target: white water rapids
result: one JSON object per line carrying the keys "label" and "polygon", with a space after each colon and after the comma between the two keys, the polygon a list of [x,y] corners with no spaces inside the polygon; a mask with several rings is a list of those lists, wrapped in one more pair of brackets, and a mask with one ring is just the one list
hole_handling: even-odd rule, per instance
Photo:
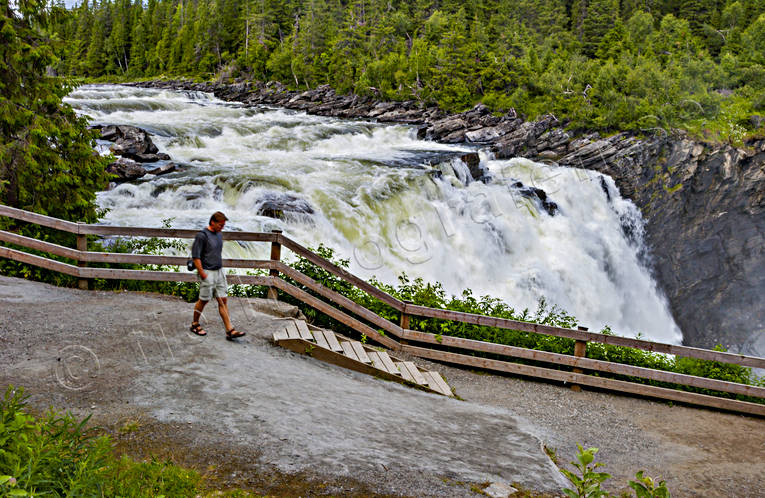
{"label": "white water rapids", "polygon": [[[267,231],[277,228],[304,245],[315,247],[320,243],[335,249],[339,256],[350,259],[352,273],[393,283],[399,273],[441,282],[449,293],[460,294],[463,289],[499,297],[518,310],[535,309],[540,296],[570,313],[594,331],[608,324],[618,335],[641,335],[654,340],[677,343],[682,336],[646,266],[640,210],[620,196],[613,180],[595,172],[550,166],[521,159],[497,161],[481,152],[481,163],[493,178],[487,183],[470,181],[467,167],[457,159],[431,168],[426,161],[440,154],[471,149],[418,140],[410,127],[337,119],[272,108],[246,108],[239,104],[223,102],[208,94],[110,86],[84,86],[74,91],[65,100],[94,124],[131,124],[148,130],[161,152],[167,152],[182,170],[163,176],[150,176],[98,194],[98,205],[109,210],[102,223],[118,225],[157,226],[170,217],[175,228],[202,228],[213,211],[222,210],[230,219],[226,230]],[[257,215],[259,208],[276,200],[314,212],[289,214],[283,220]],[[269,257],[266,244],[225,244],[225,257]],[[545,211],[537,198],[522,196],[516,182],[543,189],[559,209],[553,217]]]}

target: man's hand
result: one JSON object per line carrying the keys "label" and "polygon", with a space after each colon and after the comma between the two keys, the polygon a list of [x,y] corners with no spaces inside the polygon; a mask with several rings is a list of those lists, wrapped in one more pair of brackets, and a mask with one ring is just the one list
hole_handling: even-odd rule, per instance
{"label": "man's hand", "polygon": [[207,278],[207,274],[204,270],[201,263],[201,259],[197,258],[193,258],[193,260],[195,267],[198,272],[199,276],[204,280]]}

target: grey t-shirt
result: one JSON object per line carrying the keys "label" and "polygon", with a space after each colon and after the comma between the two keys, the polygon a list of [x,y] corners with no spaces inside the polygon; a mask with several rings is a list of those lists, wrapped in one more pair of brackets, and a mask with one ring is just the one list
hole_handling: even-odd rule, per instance
{"label": "grey t-shirt", "polygon": [[192,248],[192,258],[201,260],[202,267],[206,270],[218,270],[222,268],[222,252],[223,240],[221,232],[213,233],[207,227],[196,234]]}

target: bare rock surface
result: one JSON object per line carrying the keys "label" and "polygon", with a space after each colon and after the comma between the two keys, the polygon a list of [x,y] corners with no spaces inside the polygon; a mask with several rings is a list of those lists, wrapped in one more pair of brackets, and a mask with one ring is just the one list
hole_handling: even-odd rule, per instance
{"label": "bare rock surface", "polygon": [[[232,321],[249,335],[235,344],[225,340],[218,314],[211,308],[204,324],[210,336],[201,339],[186,332],[193,306],[175,298],[150,294],[82,291],[0,276],[0,383],[25,387],[32,407],[41,411],[51,406],[83,416],[92,413],[94,422],[111,431],[120,449],[138,457],[161,456],[195,467],[222,486],[243,486],[270,495],[415,496],[469,496],[495,482],[560,496],[561,478],[541,449],[541,443],[555,450],[560,464],[573,460],[577,443],[601,448],[598,458],[614,476],[609,488],[620,492],[638,469],[667,481],[673,496],[756,497],[765,489],[765,420],[591,391],[573,392],[565,386],[473,372],[419,360],[415,361],[442,373],[465,401],[445,398],[328,365],[271,345],[268,337],[285,323],[283,318],[254,311],[251,300],[231,298]],[[138,427],[132,432],[119,430],[133,421]],[[282,306],[276,315],[291,314]]]}

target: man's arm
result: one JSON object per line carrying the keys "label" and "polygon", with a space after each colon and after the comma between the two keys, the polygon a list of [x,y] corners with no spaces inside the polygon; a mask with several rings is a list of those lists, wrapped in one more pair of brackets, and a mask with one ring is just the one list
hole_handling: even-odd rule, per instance
{"label": "man's arm", "polygon": [[207,275],[202,266],[200,258],[193,258],[193,262],[196,269],[199,275],[202,279],[206,279]]}

